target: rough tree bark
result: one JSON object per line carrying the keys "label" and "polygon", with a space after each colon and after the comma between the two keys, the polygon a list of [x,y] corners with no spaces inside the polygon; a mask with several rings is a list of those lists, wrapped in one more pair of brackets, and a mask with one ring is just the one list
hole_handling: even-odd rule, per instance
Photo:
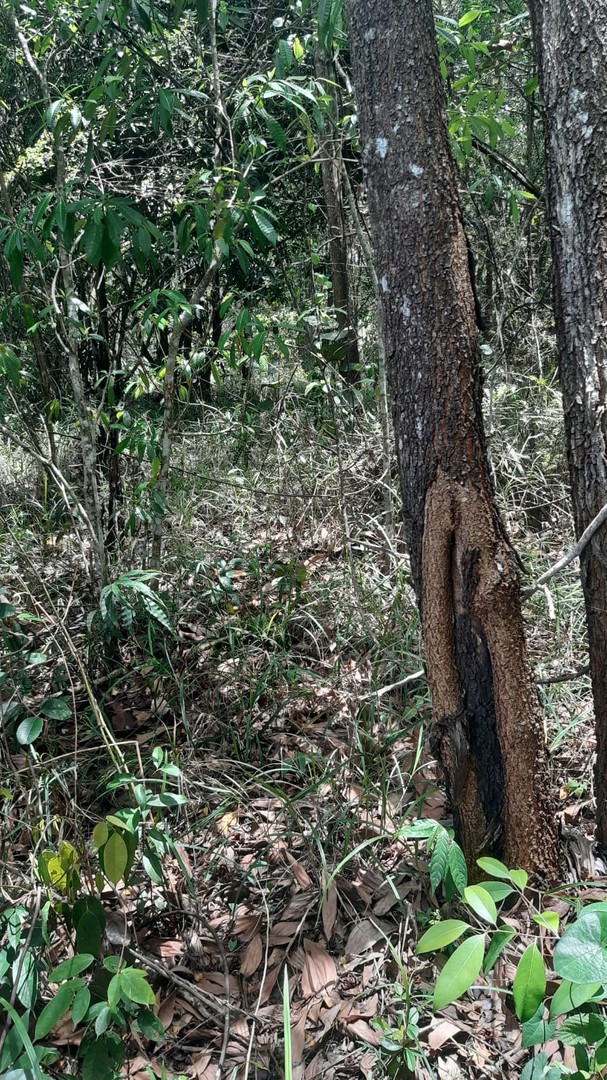
{"label": "rough tree bark", "polygon": [[458,835],[470,867],[481,853],[502,854],[510,865],[522,866],[550,880],[557,875],[557,844],[540,707],[525,647],[517,560],[496,511],[484,443],[474,299],[454,168],[446,129],[431,0],[346,0],[375,258],[381,293],[388,368],[408,546],[425,641],[427,672],[432,696],[434,744],[445,771]]}
{"label": "rough tree bark", "polygon": [[[607,0],[532,0],[530,8],[544,110],[547,196],[553,258],[554,292],[558,351],[575,528],[579,537],[607,500]],[[585,600],[596,723],[597,754],[595,774],[598,841],[607,845],[607,531],[601,528],[581,555],[581,577]]]}

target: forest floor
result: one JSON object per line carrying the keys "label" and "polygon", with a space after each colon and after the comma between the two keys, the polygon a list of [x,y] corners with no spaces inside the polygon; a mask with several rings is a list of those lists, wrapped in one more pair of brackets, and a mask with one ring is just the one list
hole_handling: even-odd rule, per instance
{"label": "forest floor", "polygon": [[[378,521],[383,501],[376,429],[348,437],[347,450],[299,433],[296,450],[252,464],[218,463],[221,439],[210,438],[191,482],[192,445],[183,447],[184,479],[157,594],[166,605],[170,630],[160,624],[121,587],[128,633],[90,616],[80,552],[68,530],[45,530],[3,497],[2,592],[14,607],[37,618],[27,627],[29,653],[44,657],[21,682],[21,702],[33,715],[40,700],[61,692],[71,700],[71,719],[48,721],[36,743],[18,748],[8,723],[3,727],[0,772],[2,827],[0,882],[4,902],[31,907],[40,888],[34,862],[41,847],[67,839],[79,853],[83,875],[93,881],[91,831],[103,817],[129,805],[129,786],[112,784],[116,774],[94,718],[80,660],[130,774],[150,781],[153,747],[164,747],[181,772],[174,785],[185,802],[162,816],[174,844],[174,857],[164,859],[162,883],[150,880],[138,863],[126,888],[103,887],[99,895],[109,915],[107,949],[126,950],[148,973],[166,1035],[160,1044],[133,1035],[123,1073],[132,1080],[168,1076],[277,1079],[285,1074],[284,1022],[287,986],[294,1080],[359,1077],[518,1077],[528,1056],[505,987],[518,957],[506,950],[492,976],[458,1003],[433,1015],[430,1002],[437,971],[429,958],[415,955],[419,935],[450,906],[431,891],[426,848],[403,828],[420,817],[450,825],[449,810],[425,740],[429,712],[415,607],[401,541],[388,544]],[[539,678],[565,850],[563,885],[545,903],[565,917],[575,897],[606,899],[605,868],[592,847],[592,708],[587,677],[564,679],[584,666],[581,605],[575,569],[528,603],[530,650]],[[568,519],[555,498],[540,534],[511,512],[507,496],[502,505],[526,568],[538,576],[568,545]],[[60,1051],[51,1075],[78,1075],[76,1056],[80,1036],[64,1018],[45,1041]],[[524,904],[508,912],[523,944],[535,936]],[[52,939],[52,964],[69,956],[70,936],[58,928]],[[4,491],[19,489],[15,462],[3,475]],[[137,566],[135,548],[124,561]]]}

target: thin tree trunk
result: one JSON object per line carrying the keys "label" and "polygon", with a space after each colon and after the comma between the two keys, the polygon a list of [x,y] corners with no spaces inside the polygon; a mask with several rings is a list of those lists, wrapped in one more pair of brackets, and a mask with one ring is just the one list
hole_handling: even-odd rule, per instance
{"label": "thin tree trunk", "polygon": [[[543,102],[548,205],[552,248],[557,342],[575,528],[579,537],[607,500],[607,306],[605,280],[607,269],[607,2],[601,0],[532,0],[530,7]],[[581,555],[581,577],[585,601],[596,724],[597,753],[595,775],[597,839],[607,845],[607,530],[601,528]]]}
{"label": "thin tree trunk", "polygon": [[330,59],[319,45],[316,54],[316,73],[330,99],[329,118],[325,117],[326,129],[321,139],[320,152],[331,271],[331,281],[337,328],[343,337],[344,359],[340,366],[341,373],[348,383],[359,382],[360,359],[348,271],[348,248],[342,190],[341,149],[337,141],[338,106],[336,101],[335,76]]}
{"label": "thin tree trunk", "polygon": [[388,542],[386,554],[386,561],[389,566],[392,550],[392,542],[394,538],[394,517],[391,478],[392,468],[392,435],[389,410],[390,406],[387,385],[386,356],[384,334],[382,322],[382,308],[379,283],[376,271],[371,248],[356,202],[345,164],[342,161],[342,176],[345,195],[357,236],[372,282],[378,310],[377,344],[378,348],[378,376],[379,408],[382,433],[382,478],[384,511],[382,525]]}
{"label": "thin tree trunk", "polygon": [[[55,303],[55,309],[63,325],[64,346],[68,362],[68,368],[76,412],[78,416],[82,463],[83,501],[86,512],[86,520],[90,531],[92,580],[97,593],[107,582],[107,567],[101,503],[96,475],[97,443],[97,418],[92,415],[87,403],[79,356],[80,336],[79,326],[80,322],[71,256],[60,237],[58,247],[58,260],[63,291],[64,311]],[[25,61],[39,82],[47,111],[51,104],[51,96],[44,68],[38,66],[12,12],[10,16],[13,29],[21,47]],[[61,134],[55,128],[54,135],[54,153],[56,172],[55,189],[58,199],[64,199],[66,194],[67,162]]]}
{"label": "thin tree trunk", "polygon": [[557,844],[540,707],[526,650],[521,609],[518,564],[496,510],[484,443],[474,298],[454,167],[446,129],[431,0],[348,0],[347,6],[376,268],[380,286],[393,416],[412,573],[420,607],[433,709],[433,742],[445,770],[458,835],[471,870],[480,854],[493,852],[552,881],[557,875]]}

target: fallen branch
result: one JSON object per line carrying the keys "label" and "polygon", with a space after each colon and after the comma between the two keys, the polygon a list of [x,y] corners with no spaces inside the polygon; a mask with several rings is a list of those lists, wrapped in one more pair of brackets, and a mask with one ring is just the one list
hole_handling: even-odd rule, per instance
{"label": "fallen branch", "polygon": [[568,566],[581,555],[592,538],[607,518],[607,502],[584,531],[575,546],[541,576],[531,588],[524,590],[522,594],[524,598],[528,598],[543,587],[545,583]]}

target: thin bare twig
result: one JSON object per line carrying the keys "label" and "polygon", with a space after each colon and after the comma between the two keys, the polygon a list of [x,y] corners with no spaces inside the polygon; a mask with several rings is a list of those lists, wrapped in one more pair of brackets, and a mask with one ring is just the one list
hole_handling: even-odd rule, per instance
{"label": "thin bare twig", "polygon": [[579,558],[595,534],[607,518],[607,502],[587,527],[576,544],[569,551],[541,576],[533,586],[523,591],[523,597],[528,598],[543,587],[545,583],[568,566],[574,561]]}

